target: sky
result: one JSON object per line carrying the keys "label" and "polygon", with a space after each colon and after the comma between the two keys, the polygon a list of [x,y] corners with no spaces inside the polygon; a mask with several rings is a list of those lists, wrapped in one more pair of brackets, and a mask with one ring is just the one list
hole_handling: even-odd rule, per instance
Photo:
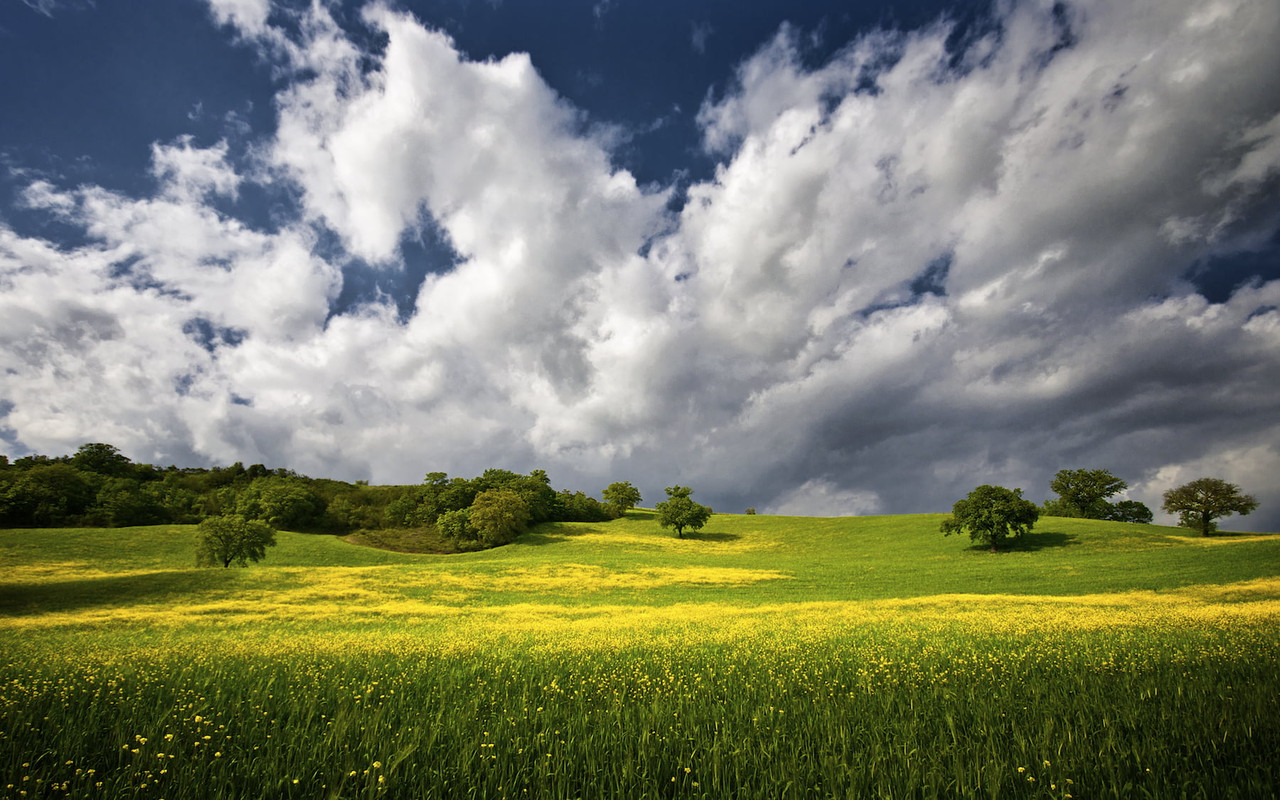
{"label": "sky", "polygon": [[191,466],[262,463],[335,479],[417,484],[429,470],[469,477],[491,467],[547,470],[555,486],[596,493],[611,481],[631,480],[651,505],[676,483],[719,511],[827,515],[940,512],[984,482],[1018,488],[1039,503],[1060,468],[1107,468],[1130,484],[1127,495],[1158,511],[1164,491],[1199,476],[1224,477],[1257,497],[1260,510],[1223,528],[1280,531],[1280,47],[1280,5],[1271,0],[1106,0],[1001,2],[688,0],[162,1],[0,0],[0,334],[0,453],[63,455],[92,440],[112,443],[137,462]]}

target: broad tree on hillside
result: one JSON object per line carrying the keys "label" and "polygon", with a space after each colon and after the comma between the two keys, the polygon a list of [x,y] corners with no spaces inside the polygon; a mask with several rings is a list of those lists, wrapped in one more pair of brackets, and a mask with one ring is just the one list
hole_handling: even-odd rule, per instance
{"label": "broad tree on hillside", "polygon": [[1200,530],[1203,536],[1208,536],[1218,529],[1214,520],[1237,513],[1245,516],[1257,508],[1258,502],[1254,497],[1241,493],[1240,487],[1218,478],[1201,478],[1167,491],[1164,495],[1163,510],[1168,513],[1178,513],[1182,526]]}
{"label": "broad tree on hillside", "polygon": [[239,515],[211,516],[198,523],[197,562],[198,566],[219,566],[228,567],[234,562],[243,568],[250,561],[257,562],[266,557],[265,549],[276,544],[275,531],[271,526],[261,520],[248,520]]}
{"label": "broad tree on hillside", "polygon": [[695,531],[702,528],[713,513],[712,509],[692,501],[690,496],[694,491],[687,487],[675,486],[664,489],[669,499],[654,506],[659,515],[659,523],[662,528],[674,527],[677,533],[677,538],[683,538],[683,531],[687,528]]}
{"label": "broad tree on hillside", "polygon": [[1045,511],[1048,515],[1099,519],[1107,519],[1113,510],[1108,498],[1128,488],[1128,484],[1105,469],[1065,469],[1057,472],[1050,485],[1051,490],[1058,494],[1059,500],[1046,502]]}
{"label": "broad tree on hillside", "polygon": [[946,535],[967,532],[972,540],[989,545],[992,553],[1011,538],[1017,539],[1031,530],[1039,515],[1039,510],[1035,504],[1022,498],[1021,488],[1012,490],[998,486],[984,485],[976,488],[964,499],[957,501],[953,506],[952,515],[943,521],[940,531]]}
{"label": "broad tree on hillside", "polygon": [[615,517],[621,517],[628,511],[642,501],[641,492],[629,482],[613,482],[603,490],[602,497]]}

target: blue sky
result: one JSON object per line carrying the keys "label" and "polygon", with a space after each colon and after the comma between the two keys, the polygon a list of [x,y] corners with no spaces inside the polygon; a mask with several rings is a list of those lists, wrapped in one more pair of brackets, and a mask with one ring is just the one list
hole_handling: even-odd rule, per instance
{"label": "blue sky", "polygon": [[431,469],[469,476],[489,466],[548,470],[557,484],[594,491],[613,480],[633,480],[650,500],[677,482],[718,508],[823,514],[940,511],[980,482],[1019,486],[1038,501],[1058,468],[1109,467],[1154,509],[1164,489],[1209,474],[1241,483],[1264,503],[1244,527],[1280,528],[1280,54],[1280,10],[1268,0],[972,3],[700,2],[287,2],[212,0],[150,4],[12,0],[0,13],[0,252],[0,451],[67,453],[86,440],[111,441],[137,461],[188,464],[262,462],[329,477],[415,483]]}

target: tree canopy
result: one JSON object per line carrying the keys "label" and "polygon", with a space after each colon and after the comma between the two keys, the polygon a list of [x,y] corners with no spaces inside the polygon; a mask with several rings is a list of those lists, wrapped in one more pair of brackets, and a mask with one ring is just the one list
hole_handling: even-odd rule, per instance
{"label": "tree canopy", "polygon": [[713,510],[692,500],[690,496],[694,491],[688,487],[675,486],[664,489],[669,499],[659,503],[655,507],[659,515],[658,521],[661,527],[666,528],[670,527],[676,530],[677,538],[683,538],[683,533],[686,528],[696,531],[702,528],[713,514]]}
{"label": "tree canopy", "polygon": [[1050,484],[1050,489],[1060,497],[1054,516],[1068,516],[1092,519],[1105,519],[1111,510],[1111,505],[1106,499],[1128,488],[1128,484],[1105,469],[1064,469],[1057,472]]}
{"label": "tree canopy", "polygon": [[612,483],[604,489],[601,496],[613,516],[620,517],[632,508],[642,501],[641,492],[628,481]]}
{"label": "tree canopy", "polygon": [[494,547],[511,542],[525,530],[531,516],[529,506],[519,493],[509,489],[491,489],[480,493],[470,507],[469,522],[476,531],[478,540],[483,547]]}
{"label": "tree canopy", "polygon": [[1039,510],[1035,504],[1022,498],[1022,489],[1008,489],[1000,486],[982,485],[973,490],[968,496],[953,505],[952,515],[943,521],[940,531],[946,535],[967,532],[972,540],[990,546],[991,552],[996,552],[1007,540],[1020,538],[1031,530],[1039,516]]}
{"label": "tree canopy", "polygon": [[1217,478],[1201,478],[1165,492],[1163,499],[1163,511],[1178,514],[1182,526],[1200,530],[1202,536],[1209,536],[1218,529],[1214,520],[1235,514],[1247,515],[1257,508],[1258,502],[1254,497],[1242,493],[1239,486]]}
{"label": "tree canopy", "polygon": [[266,523],[258,520],[249,520],[240,515],[211,516],[198,523],[197,565],[202,566],[218,566],[229,567],[233,562],[243,567],[250,561],[257,562],[265,558],[267,548],[276,544],[274,529]]}

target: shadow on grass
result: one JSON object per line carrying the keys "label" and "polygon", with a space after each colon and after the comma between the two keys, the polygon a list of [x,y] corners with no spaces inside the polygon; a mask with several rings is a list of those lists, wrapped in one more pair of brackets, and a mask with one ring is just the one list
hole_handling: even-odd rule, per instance
{"label": "shadow on grass", "polygon": [[118,607],[175,600],[211,589],[225,587],[226,581],[221,569],[193,570],[164,571],[123,576],[26,584],[0,584],[0,616],[19,617],[51,612],[63,612],[95,607]]}
{"label": "shadow on grass", "polygon": [[543,546],[565,542],[574,536],[579,534],[569,534],[562,531],[550,532],[544,532],[536,529],[520,535],[515,542],[517,544],[531,546]]}
{"label": "shadow on grass", "polygon": [[[1017,539],[1011,540],[1007,545],[1000,548],[999,552],[1033,552],[1049,548],[1054,548],[1074,546],[1080,543],[1076,535],[1053,531],[1031,532]],[[968,548],[975,552],[990,552],[990,546],[978,544]]]}
{"label": "shadow on grass", "polygon": [[727,533],[698,531],[685,533],[682,538],[686,540],[704,541],[711,542],[729,542],[741,540],[741,535]]}

